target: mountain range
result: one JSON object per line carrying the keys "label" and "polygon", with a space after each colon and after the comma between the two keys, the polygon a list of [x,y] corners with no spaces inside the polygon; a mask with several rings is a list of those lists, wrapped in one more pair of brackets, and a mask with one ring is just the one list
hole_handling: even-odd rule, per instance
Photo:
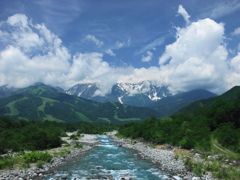
{"label": "mountain range", "polygon": [[[185,92],[181,92],[174,95],[165,87],[158,87],[148,82],[149,83],[131,84],[115,84],[110,92],[104,96],[95,96],[96,91],[99,89],[97,84],[78,84],[65,91],[59,87],[53,87],[40,83],[24,88],[19,89],[15,88],[9,88],[6,86],[0,86],[0,116],[6,116],[15,119],[30,119],[42,121],[47,120],[51,121],[72,122],[80,121],[114,123],[120,123],[142,121],[152,116],[157,117],[157,118],[171,115],[175,113],[188,113],[200,108],[209,106],[219,99],[230,101],[240,93],[240,87],[236,86],[225,93],[219,96],[206,90],[200,89]],[[133,104],[131,106],[126,104]]]}
{"label": "mountain range", "polygon": [[[99,90],[100,90],[97,83],[78,84],[67,90],[63,90],[62,88],[58,87],[49,87],[51,89],[59,93],[80,98],[81,98],[87,102],[94,102],[99,104],[106,103],[115,103],[127,106],[142,107],[150,108],[156,111],[154,116],[158,117],[169,116],[176,112],[182,108],[195,101],[208,98],[217,96],[217,95],[206,90],[199,89],[186,92],[180,92],[174,95],[169,91],[167,87],[163,86],[158,86],[150,81],[145,81],[137,84],[129,83],[118,83],[112,86],[112,88],[110,92],[103,96],[96,95]],[[13,88],[9,88],[6,86],[0,86],[0,97],[8,97],[14,95],[28,92],[28,90],[36,86],[41,86],[48,87],[41,83],[38,83],[28,88],[19,89]],[[51,97],[47,98],[55,99]]]}
{"label": "mountain range", "polygon": [[99,91],[98,85],[96,83],[78,84],[74,86],[66,91],[67,94],[73,95],[87,99],[99,102],[117,102],[123,104],[134,106],[145,107],[147,107],[154,102],[159,100],[165,97],[172,96],[172,93],[164,86],[159,86],[155,85],[150,81],[145,81],[136,84],[132,83],[117,83],[112,86],[111,91],[106,94],[105,96],[101,96],[97,95],[97,91]]}
{"label": "mountain range", "polygon": [[112,86],[111,91],[104,96],[95,95],[99,89],[97,84],[78,84],[67,90],[66,93],[70,95],[73,95],[87,99],[99,102],[116,102],[127,105],[141,107],[149,107],[155,110],[161,114],[161,116],[167,116],[171,115],[179,110],[185,106],[195,101],[208,98],[218,96],[213,93],[206,90],[200,89],[193,90],[186,92],[179,92],[173,95],[168,89],[167,87],[163,86],[158,86],[150,81],[145,81],[137,84],[129,83],[118,83]]}
{"label": "mountain range", "polygon": [[159,117],[161,115],[152,109],[144,107],[134,107],[112,102],[101,103],[88,100],[79,97],[73,96],[63,93],[52,87],[40,83],[29,87],[16,90],[6,93],[6,87],[4,90],[5,94],[12,94],[7,97],[1,98],[0,105],[0,116],[4,116],[9,117],[13,119],[23,119],[43,121],[46,120],[51,121],[70,122],[85,121],[92,122],[119,123],[135,121],[141,121],[151,116]]}

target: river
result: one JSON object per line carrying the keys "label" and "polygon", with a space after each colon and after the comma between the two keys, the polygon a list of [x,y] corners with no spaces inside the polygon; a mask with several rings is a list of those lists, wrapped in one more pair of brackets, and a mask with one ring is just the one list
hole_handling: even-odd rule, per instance
{"label": "river", "polygon": [[168,173],[160,170],[155,165],[148,161],[144,160],[137,156],[136,152],[125,148],[119,147],[112,142],[108,136],[103,135],[99,135],[100,145],[81,156],[70,162],[56,169],[57,173],[45,178],[50,180],[63,179],[75,180],[86,179],[109,179],[118,180],[123,179],[152,180],[170,179]]}

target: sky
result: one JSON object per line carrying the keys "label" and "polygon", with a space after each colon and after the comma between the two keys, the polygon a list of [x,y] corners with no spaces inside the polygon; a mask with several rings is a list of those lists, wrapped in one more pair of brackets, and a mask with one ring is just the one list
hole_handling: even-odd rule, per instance
{"label": "sky", "polygon": [[195,89],[206,89],[219,95],[232,87],[240,84],[240,0],[146,0],[24,0],[0,0],[0,85],[6,85],[19,88],[26,87],[34,83],[39,82],[54,86],[58,86],[67,89],[78,83],[97,83],[100,89],[99,95],[103,95],[110,91],[113,84],[118,83],[139,83],[143,81],[149,81],[158,86],[165,86],[174,93],[180,91],[187,91]]}

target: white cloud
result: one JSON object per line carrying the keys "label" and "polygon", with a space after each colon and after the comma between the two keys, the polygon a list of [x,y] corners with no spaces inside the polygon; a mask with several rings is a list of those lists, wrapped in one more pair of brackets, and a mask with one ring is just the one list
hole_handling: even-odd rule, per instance
{"label": "white cloud", "polygon": [[142,61],[144,62],[148,62],[152,60],[153,53],[151,51],[147,51],[147,55],[142,57]]}
{"label": "white cloud", "polygon": [[184,19],[187,24],[191,23],[190,22],[189,20],[190,16],[187,12],[183,7],[182,5],[179,5],[178,9],[178,13],[183,16]]}
{"label": "white cloud", "polygon": [[118,40],[115,44],[115,49],[120,49],[124,47],[130,46],[131,44],[131,38],[129,38],[125,41],[120,42]]}
{"label": "white cloud", "polygon": [[4,37],[5,35],[5,40],[1,38],[4,41],[8,43],[11,43],[20,48],[22,48],[22,50],[29,51],[33,48],[41,47],[44,43],[44,39],[40,38],[38,34],[34,32],[34,29],[32,24],[25,15],[21,14],[16,14],[14,15],[9,17],[6,22],[5,24],[8,28],[10,25],[11,29],[11,34],[6,31]]}
{"label": "white cloud", "polygon": [[104,52],[107,54],[111,56],[116,56],[116,54],[110,49],[108,49]]}
{"label": "white cloud", "polygon": [[117,41],[115,45],[116,48],[118,49],[122,48],[125,44],[126,43],[120,42]]}
{"label": "white cloud", "polygon": [[94,35],[87,35],[85,39],[86,39],[96,44],[97,47],[100,47],[104,44],[103,41],[98,40]]}
{"label": "white cloud", "polygon": [[228,89],[229,88],[230,88],[234,85],[239,85],[240,83],[240,52],[238,52],[238,54],[231,60],[229,64],[232,69],[232,73],[229,73],[228,77],[227,75],[227,81],[229,85]]}
{"label": "white cloud", "polygon": [[[6,46],[0,50],[0,65],[1,63],[0,71],[1,75],[0,80],[0,85],[8,84],[9,86],[18,87],[25,87],[39,81],[48,84],[61,84],[64,77],[64,74],[68,72],[70,65],[69,61],[71,56],[66,48],[62,45],[61,41],[57,36],[53,34],[46,28],[44,24],[40,25],[38,24],[34,25],[25,15],[21,14],[16,14],[10,17],[9,17],[7,21],[1,23],[0,28],[4,29],[0,41]],[[2,26],[7,27],[5,30]]]}
{"label": "white cloud", "polygon": [[236,28],[232,34],[235,35],[240,35],[240,27]]}
{"label": "white cloud", "polygon": [[232,13],[240,9],[240,4],[239,0],[233,0],[229,1],[223,1],[217,2],[213,4],[209,7],[208,5],[207,12],[202,15],[205,17],[209,17],[215,19],[220,18],[224,16]]}
{"label": "white cloud", "polygon": [[[228,53],[224,43],[224,25],[216,22],[210,19],[205,19],[194,22],[183,28],[177,28],[176,41],[166,47],[164,54],[159,59],[159,67],[140,68],[128,67],[121,67],[113,68],[107,62],[103,61],[103,54],[99,53],[78,53],[74,55],[70,54],[67,48],[62,45],[62,41],[43,24],[34,24],[24,15],[17,14],[9,17],[7,21],[0,23],[0,41],[1,45],[0,54],[0,85],[7,84],[14,87],[25,87],[39,81],[48,84],[68,88],[78,83],[87,83],[89,82],[98,83],[100,88],[96,95],[103,95],[110,91],[113,84],[117,82],[122,83],[139,83],[143,81],[151,80],[158,86],[164,85],[169,87],[173,91],[182,91],[200,88],[204,88],[217,93],[221,93],[234,85],[239,84],[240,74],[240,54],[236,55],[232,60],[227,60]],[[146,61],[150,61],[153,55],[149,50],[142,60]],[[120,48],[124,46],[124,43],[117,42],[116,47]],[[105,52],[114,56],[114,51],[109,49]],[[89,40],[94,40],[94,36],[88,35]]]}
{"label": "white cloud", "polygon": [[192,23],[185,28],[179,28],[177,32],[176,41],[166,47],[165,53],[161,56],[159,60],[160,68],[162,75],[166,77],[165,79],[165,83],[169,84],[173,89],[182,90],[182,91],[200,88],[208,89],[217,93],[222,92],[226,89],[226,80],[225,78],[229,71],[227,63],[227,57],[228,53],[226,48],[223,44],[224,40],[224,28],[223,24],[216,22],[210,19],[204,19]]}
{"label": "white cloud", "polygon": [[64,73],[65,73],[69,66],[68,59],[68,54],[64,54],[64,48],[55,52],[58,54],[50,53],[40,57],[40,55],[30,58],[25,54],[18,48],[10,46],[0,53],[0,61],[1,65],[0,69],[1,75],[0,81],[1,85],[7,84],[12,87],[25,87],[30,85],[36,82],[43,82],[47,84],[57,84],[61,83],[62,78]]}
{"label": "white cloud", "polygon": [[123,73],[120,77],[119,75],[118,83],[141,83],[141,82],[150,80],[157,83],[161,85],[164,84],[164,78],[165,78],[162,74],[159,68],[157,67],[151,66],[153,67],[145,68],[139,68],[130,69],[131,71],[131,73],[125,74]]}
{"label": "white cloud", "polygon": [[238,54],[231,60],[230,64],[232,68],[233,68],[235,72],[240,74],[240,52],[238,52]]}
{"label": "white cloud", "polygon": [[22,28],[28,28],[28,20],[27,16],[26,16],[23,14],[16,14],[12,16],[10,16],[7,20],[7,22],[12,26],[14,26]]}
{"label": "white cloud", "polygon": [[[17,14],[9,18],[11,23],[7,21],[0,24],[1,34],[0,41],[4,43],[4,48],[0,50],[0,85],[4,85],[7,84],[12,87],[25,87],[37,82],[41,82],[65,88],[69,88],[77,83],[95,82],[99,83],[100,90],[98,91],[98,95],[103,95],[109,91],[114,83],[116,83],[118,79],[122,74],[127,75],[132,73],[133,68],[111,68],[108,63],[102,60],[103,54],[97,53],[78,53],[72,56],[68,51],[68,49],[62,45],[62,41],[55,35],[43,24],[32,24],[30,20],[24,15]],[[8,30],[4,30],[3,26],[8,26]],[[88,36],[88,38],[94,40],[93,36]],[[106,51],[113,55],[111,51]],[[30,36],[25,37],[26,33]]]}

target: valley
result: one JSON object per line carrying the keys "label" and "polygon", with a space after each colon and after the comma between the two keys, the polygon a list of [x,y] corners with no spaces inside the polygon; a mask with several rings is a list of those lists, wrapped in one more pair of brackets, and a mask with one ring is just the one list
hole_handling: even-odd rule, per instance
{"label": "valley", "polygon": [[240,180],[240,22],[240,0],[179,0],[132,0],[128,1],[110,0],[0,0],[0,180],[82,180],[86,179],[133,180]]}
{"label": "valley", "polygon": [[[239,141],[240,137],[239,128],[239,107],[240,87],[236,86],[219,96],[217,96],[204,90],[195,90],[187,92],[183,92],[159,99],[152,107],[141,107],[131,106],[115,102],[98,102],[71,95],[44,84],[37,84],[26,88],[14,90],[5,97],[1,98],[0,105],[0,113],[2,117],[0,120],[0,150],[1,154],[14,152],[19,153],[20,163],[15,166],[26,166],[26,161],[23,159],[26,155],[20,153],[27,150],[31,152],[35,155],[41,155],[40,151],[64,146],[60,137],[65,136],[65,131],[78,131],[77,135],[70,136],[68,137],[78,141],[69,146],[76,148],[81,148],[85,146],[78,140],[82,133],[95,134],[102,134],[114,130],[118,130],[116,141],[120,143],[120,146],[131,149],[144,149],[143,147],[153,148],[150,154],[142,155],[149,150],[144,150],[139,153],[145,158],[149,156],[150,160],[158,148],[172,152],[175,158],[182,162],[186,172],[190,173],[192,178],[193,176],[205,177],[207,172],[212,174],[207,177],[211,176],[226,179],[230,178],[236,179],[240,177],[239,166],[240,159],[239,152]],[[0,158],[0,169],[7,169],[13,165],[16,160],[6,156],[8,158]],[[174,112],[164,106],[176,108]],[[224,169],[224,174],[221,173],[220,169]],[[214,168],[210,163],[215,163]],[[210,160],[209,157],[217,157]],[[98,143],[94,143],[93,148]],[[159,111],[155,110],[159,107]],[[169,113],[173,115],[165,115]],[[48,163],[44,161],[42,164]],[[163,170],[163,167],[158,167]],[[181,176],[186,176],[186,173]]]}

